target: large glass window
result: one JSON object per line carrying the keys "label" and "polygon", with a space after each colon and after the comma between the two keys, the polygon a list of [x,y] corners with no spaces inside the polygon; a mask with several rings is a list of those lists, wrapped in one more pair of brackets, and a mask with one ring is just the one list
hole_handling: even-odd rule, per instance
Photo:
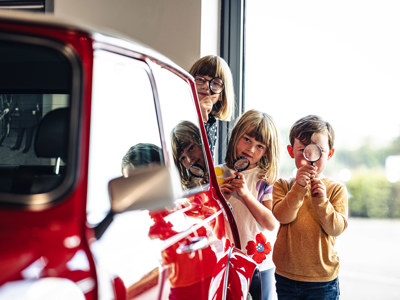
{"label": "large glass window", "polygon": [[[270,1],[254,0],[246,2],[245,31],[245,110],[255,108],[271,114],[282,133],[281,177],[293,176],[294,164],[286,151],[290,126],[298,119],[309,114],[317,114],[331,123],[336,132],[335,153],[329,162],[325,174],[346,183],[349,193],[350,220],[348,228],[337,240],[337,248],[341,262],[340,279],[343,299],[366,298],[378,298],[395,299],[398,292],[398,263],[396,251],[400,251],[400,246],[390,233],[399,232],[400,228],[400,215],[400,122],[398,104],[400,96],[400,44],[397,37],[400,33],[399,3],[395,1],[363,1],[359,0],[337,1]],[[384,258],[373,255],[379,252],[378,247],[385,253]],[[369,280],[373,277],[384,280]]]}
{"label": "large glass window", "polygon": [[[281,176],[292,175],[294,165],[285,148],[288,143],[288,132],[291,125],[298,119],[309,114],[317,114],[331,123],[336,133],[335,145],[336,153],[328,165],[327,174],[339,180],[346,181],[351,193],[350,209],[352,216],[400,218],[400,202],[398,182],[400,178],[399,156],[400,152],[400,120],[397,107],[400,91],[398,87],[400,63],[399,55],[400,45],[393,37],[399,33],[400,22],[395,12],[400,7],[396,4],[375,5],[353,0],[341,5],[330,3],[315,5],[311,2],[301,4],[294,1],[284,4],[261,1],[248,1],[246,6],[245,109],[255,108],[271,114],[281,130],[283,141]],[[363,13],[355,13],[361,7]]]}

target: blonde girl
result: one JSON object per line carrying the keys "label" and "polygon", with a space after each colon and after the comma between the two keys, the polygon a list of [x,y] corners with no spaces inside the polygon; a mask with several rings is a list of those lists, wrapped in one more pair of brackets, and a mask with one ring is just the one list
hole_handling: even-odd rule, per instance
{"label": "blonde girl", "polygon": [[194,77],[201,111],[212,156],[214,157],[214,153],[217,137],[217,119],[224,120],[230,120],[233,112],[234,104],[234,95],[232,74],[228,65],[224,59],[215,55],[209,55],[203,57],[196,61],[188,72]]}
{"label": "blonde girl", "polygon": [[[241,249],[257,262],[260,273],[261,283],[257,282],[258,276],[253,276],[251,291],[253,298],[257,298],[257,290],[262,289],[262,299],[272,299],[275,292],[274,281],[274,265],[272,261],[272,249],[275,239],[274,231],[277,222],[272,213],[272,187],[278,176],[278,169],[280,150],[280,142],[278,132],[273,120],[268,114],[255,110],[249,110],[241,116],[232,131],[227,150],[225,164],[216,167],[216,172],[219,176],[220,188],[222,193],[232,206],[233,214],[237,223],[240,237]],[[235,159],[245,156],[249,161],[249,166],[243,171],[235,170]]]}

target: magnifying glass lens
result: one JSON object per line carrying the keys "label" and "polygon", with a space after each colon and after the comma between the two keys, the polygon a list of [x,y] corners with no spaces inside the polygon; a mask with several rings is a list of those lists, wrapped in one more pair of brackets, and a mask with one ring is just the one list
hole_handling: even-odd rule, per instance
{"label": "magnifying glass lens", "polygon": [[241,156],[237,158],[234,163],[234,169],[239,172],[246,170],[249,167],[250,163],[249,159],[248,158],[244,156]]}
{"label": "magnifying glass lens", "polygon": [[192,164],[189,168],[189,172],[192,176],[200,178],[203,178],[204,176],[204,170],[200,165],[196,164]]}
{"label": "magnifying glass lens", "polygon": [[218,78],[214,78],[210,81],[209,86],[209,87],[212,92],[217,94],[222,92],[224,88],[224,83],[222,79]]}
{"label": "magnifying glass lens", "polygon": [[322,151],[320,147],[316,144],[309,144],[304,148],[303,155],[305,159],[313,164],[315,162],[319,160],[322,154]]}

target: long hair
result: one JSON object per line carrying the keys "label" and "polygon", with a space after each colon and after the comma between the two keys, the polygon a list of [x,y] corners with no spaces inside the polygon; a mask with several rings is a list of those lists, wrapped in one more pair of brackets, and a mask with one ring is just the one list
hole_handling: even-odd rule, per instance
{"label": "long hair", "polygon": [[256,139],[259,142],[266,145],[266,151],[259,161],[257,165],[261,168],[262,172],[260,179],[268,180],[268,183],[271,185],[278,179],[278,169],[280,157],[280,137],[272,117],[265,113],[255,110],[249,110],[241,116],[232,130],[227,149],[227,153],[225,159],[228,167],[233,169],[233,164],[236,158],[236,154],[237,144],[244,134]]}
{"label": "long hair", "polygon": [[218,56],[214,55],[209,55],[201,58],[196,61],[190,69],[189,72],[192,76],[199,75],[221,78],[224,82],[225,87],[221,94],[222,101],[218,101],[213,107],[211,113],[215,118],[223,120],[230,120],[234,110],[234,97],[233,80],[231,71],[228,65],[224,59]]}
{"label": "long hair", "polygon": [[188,171],[179,160],[180,156],[187,147],[192,143],[193,143],[201,147],[202,144],[201,141],[199,128],[191,122],[186,120],[182,121],[175,126],[171,133],[171,140],[173,156],[174,162],[178,169],[181,178],[181,182],[184,187],[189,187],[192,177]]}

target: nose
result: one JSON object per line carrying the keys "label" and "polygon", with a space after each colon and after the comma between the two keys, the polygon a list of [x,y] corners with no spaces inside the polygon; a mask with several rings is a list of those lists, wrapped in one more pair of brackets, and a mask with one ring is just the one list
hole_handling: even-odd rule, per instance
{"label": "nose", "polygon": [[254,154],[256,149],[256,145],[251,145],[248,150],[250,153],[248,154]]}
{"label": "nose", "polygon": [[207,80],[205,81],[200,86],[201,90],[203,90],[209,92],[208,80],[207,82]]}
{"label": "nose", "polygon": [[190,155],[188,152],[187,157],[187,161],[189,165],[193,164],[195,162],[195,158],[193,154],[194,153],[190,153]]}

